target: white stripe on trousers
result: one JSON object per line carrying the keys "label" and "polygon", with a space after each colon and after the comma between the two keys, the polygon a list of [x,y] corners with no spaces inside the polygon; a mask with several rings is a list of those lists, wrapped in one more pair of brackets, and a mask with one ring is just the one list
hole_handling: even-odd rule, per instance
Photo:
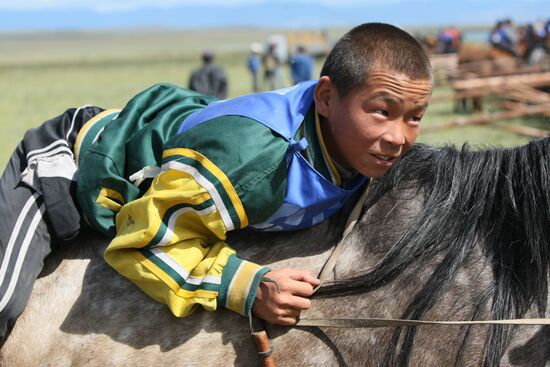
{"label": "white stripe on trousers", "polygon": [[[42,213],[39,207],[34,215],[25,235],[20,250],[16,253],[18,255],[9,285],[0,302],[0,312],[3,310],[11,298],[15,288],[26,254],[36,230],[36,229],[42,218]],[[36,203],[36,194],[33,194],[27,201],[17,220],[10,238],[0,271],[0,287],[4,284],[5,276],[14,246],[20,231],[23,221],[27,216],[32,205]]]}
{"label": "white stripe on trousers", "polygon": [[47,156],[47,152],[54,147],[58,145],[63,146],[70,150],[69,147],[68,142],[64,139],[58,139],[51,143],[45,147],[39,148],[28,152],[25,157],[27,162],[31,160],[31,158],[35,159],[34,158],[33,156],[38,155],[44,155],[45,152]]}
{"label": "white stripe on trousers", "polygon": [[72,118],[70,127],[69,128],[66,134],[65,139],[67,141],[69,141],[69,137],[74,128],[76,118],[79,112],[84,109],[88,107],[89,107],[93,106],[88,104],[86,105],[84,105],[77,108]]}

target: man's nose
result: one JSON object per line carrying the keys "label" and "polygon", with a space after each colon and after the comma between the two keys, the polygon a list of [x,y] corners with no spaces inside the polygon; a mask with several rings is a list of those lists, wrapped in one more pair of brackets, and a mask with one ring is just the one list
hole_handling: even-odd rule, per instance
{"label": "man's nose", "polygon": [[386,143],[397,146],[403,146],[406,142],[405,135],[402,127],[400,121],[393,121],[388,127],[382,138]]}

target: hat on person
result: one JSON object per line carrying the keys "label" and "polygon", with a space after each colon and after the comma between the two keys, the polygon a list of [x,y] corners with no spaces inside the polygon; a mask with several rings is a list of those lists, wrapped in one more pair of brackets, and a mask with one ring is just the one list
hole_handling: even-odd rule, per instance
{"label": "hat on person", "polygon": [[256,42],[255,42],[251,44],[250,47],[251,52],[256,53],[261,53],[263,49],[262,45],[260,43]]}

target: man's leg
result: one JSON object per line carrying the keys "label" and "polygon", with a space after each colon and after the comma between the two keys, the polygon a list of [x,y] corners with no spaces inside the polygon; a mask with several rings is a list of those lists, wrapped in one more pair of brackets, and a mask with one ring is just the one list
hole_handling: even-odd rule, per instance
{"label": "man's leg", "polygon": [[0,341],[4,338],[7,331],[24,309],[31,293],[33,285],[43,266],[44,258],[51,252],[53,242],[72,238],[78,233],[80,226],[80,217],[72,197],[75,183],[73,177],[76,170],[72,152],[77,133],[85,122],[103,110],[95,106],[68,110],[64,114],[47,121],[39,127],[28,131],[23,140],[17,147],[0,179],[0,248]]}
{"label": "man's leg", "polygon": [[21,171],[25,166],[25,156],[21,143],[11,158],[6,169],[0,179],[0,236],[0,340],[4,337],[9,327],[22,312],[28,300],[35,280],[42,268],[44,258],[49,254],[51,249],[50,236],[46,223],[43,219],[44,211],[43,199],[35,192],[26,186],[19,184]]}

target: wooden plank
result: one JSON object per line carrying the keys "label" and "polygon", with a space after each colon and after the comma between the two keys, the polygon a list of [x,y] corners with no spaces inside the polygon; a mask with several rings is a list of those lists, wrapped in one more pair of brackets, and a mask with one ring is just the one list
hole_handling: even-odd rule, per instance
{"label": "wooden plank", "polygon": [[480,97],[490,95],[496,95],[507,98],[534,103],[543,103],[550,102],[550,94],[525,85],[521,86],[513,85],[506,85],[504,86],[492,86],[459,90],[454,93],[436,96],[433,96],[430,100],[431,103],[456,99],[476,97]]}
{"label": "wooden plank", "polygon": [[498,94],[504,97],[508,97],[520,101],[535,103],[546,103],[550,102],[550,94],[536,89],[532,87],[525,85],[520,85],[516,86],[506,86],[503,91]]}
{"label": "wooden plank", "polygon": [[545,138],[550,136],[550,131],[536,128],[519,125],[500,125],[499,128],[506,131],[522,135],[538,138]]}
{"label": "wooden plank", "polygon": [[479,62],[475,62],[464,64],[459,64],[455,76],[458,79],[476,77],[486,77],[519,74],[541,72],[545,71],[542,65],[518,65],[516,61],[513,59],[505,64],[487,60]]}
{"label": "wooden plank", "polygon": [[465,62],[459,62],[459,71],[468,72],[479,72],[483,70],[492,70],[506,68],[506,69],[518,67],[516,58],[507,58],[505,59],[497,60],[493,60],[489,59],[473,61]]}
{"label": "wooden plank", "polygon": [[451,67],[453,68],[458,66],[458,54],[454,53],[451,53],[447,54],[433,54],[429,56],[430,62],[432,66],[433,67],[437,67],[442,66],[447,67]]}
{"label": "wooden plank", "polygon": [[503,87],[513,85],[527,85],[535,87],[550,85],[550,72],[544,72],[540,73],[535,73],[516,75],[497,76],[484,78],[477,78],[456,80],[451,83],[456,90],[460,90],[480,88],[492,88]]}
{"label": "wooden plank", "polygon": [[422,132],[425,133],[436,132],[459,126],[474,125],[485,125],[495,121],[502,120],[531,115],[542,114],[550,114],[550,104],[545,104],[543,105],[537,105],[520,108],[510,111],[505,111],[483,114],[479,116],[467,118],[459,118],[446,123],[435,126],[426,127],[422,128]]}
{"label": "wooden plank", "polygon": [[504,100],[498,105],[504,109],[509,110],[514,110],[526,108],[528,105],[524,102],[519,102],[508,100]]}
{"label": "wooden plank", "polygon": [[431,97],[430,103],[464,98],[477,97],[496,94],[497,91],[499,91],[499,88],[493,87],[486,87],[484,88],[474,88],[467,90],[461,90],[454,93],[436,96]]}

